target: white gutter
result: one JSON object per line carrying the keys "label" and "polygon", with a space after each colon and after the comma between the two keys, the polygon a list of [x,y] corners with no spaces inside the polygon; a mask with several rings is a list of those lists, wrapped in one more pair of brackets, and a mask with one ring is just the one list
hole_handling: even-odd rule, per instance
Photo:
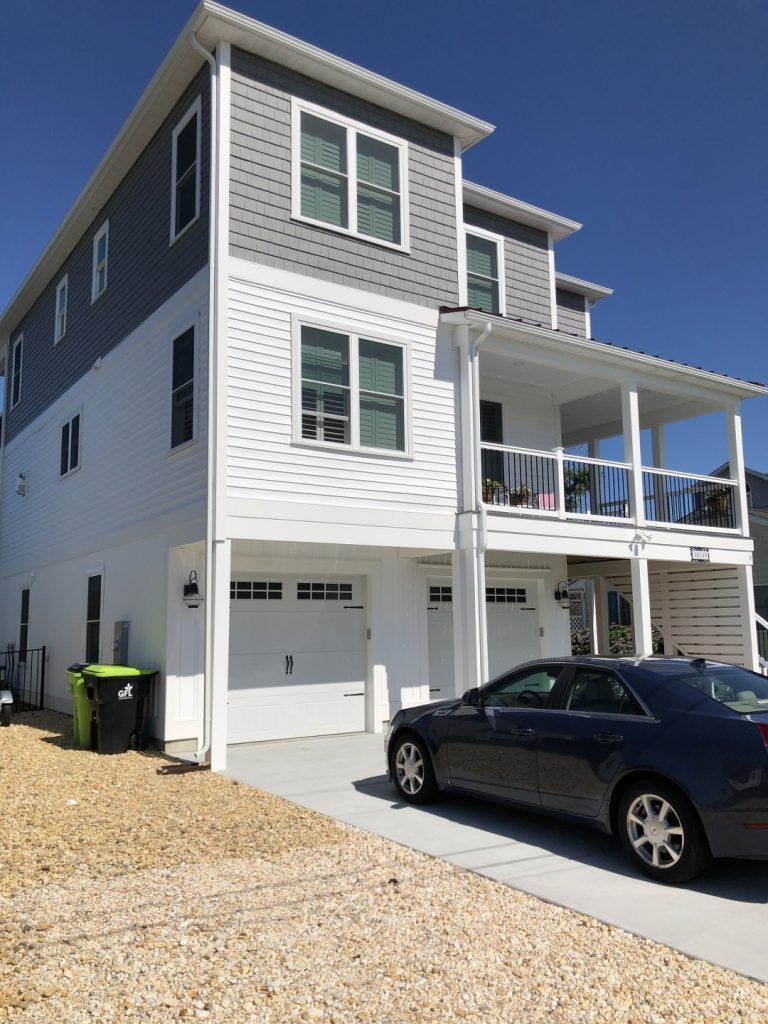
{"label": "white gutter", "polygon": [[216,436],[216,406],[214,386],[218,345],[217,326],[218,290],[216,273],[219,229],[218,220],[218,63],[211,53],[201,45],[194,31],[188,35],[191,47],[200,52],[211,68],[210,87],[210,111],[209,230],[209,300],[208,323],[208,380],[207,437],[209,454],[207,477],[205,554],[205,624],[203,706],[202,710],[203,730],[201,743],[193,756],[196,761],[202,762],[208,753],[211,741],[212,673],[211,642],[214,598],[212,568],[214,516],[214,493],[216,477],[210,456]]}

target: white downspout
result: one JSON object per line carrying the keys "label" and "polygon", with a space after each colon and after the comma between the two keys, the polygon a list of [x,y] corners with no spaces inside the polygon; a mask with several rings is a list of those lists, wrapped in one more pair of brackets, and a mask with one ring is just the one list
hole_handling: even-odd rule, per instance
{"label": "white downspout", "polygon": [[212,670],[211,642],[213,619],[213,583],[212,564],[216,474],[211,453],[215,452],[216,422],[216,357],[218,348],[217,325],[218,293],[216,274],[219,230],[218,219],[218,65],[216,59],[198,40],[194,30],[189,35],[190,46],[201,54],[210,66],[210,111],[209,232],[209,300],[208,323],[208,412],[207,420],[208,462],[206,508],[205,565],[205,639],[204,648],[203,727],[202,742],[192,757],[201,763],[209,752],[211,740]]}

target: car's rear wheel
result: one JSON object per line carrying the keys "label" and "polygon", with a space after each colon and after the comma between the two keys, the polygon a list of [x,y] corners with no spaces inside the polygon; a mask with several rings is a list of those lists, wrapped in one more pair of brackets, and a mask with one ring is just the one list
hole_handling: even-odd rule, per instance
{"label": "car's rear wheel", "polygon": [[434,800],[439,793],[430,756],[423,741],[410,732],[396,738],[392,746],[390,757],[390,773],[397,792],[402,799],[412,804],[425,804]]}
{"label": "car's rear wheel", "polygon": [[691,804],[679,791],[661,782],[649,779],[631,786],[624,794],[620,803],[618,818],[619,837],[625,851],[638,868],[653,879],[670,884],[686,882],[703,872],[711,863],[711,854],[702,826]]}

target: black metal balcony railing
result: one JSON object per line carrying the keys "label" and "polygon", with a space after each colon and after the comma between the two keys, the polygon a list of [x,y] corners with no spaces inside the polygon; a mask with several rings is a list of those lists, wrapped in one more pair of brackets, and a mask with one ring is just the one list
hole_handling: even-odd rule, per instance
{"label": "black metal balcony railing", "polygon": [[673,473],[652,469],[643,469],[643,490],[644,512],[646,521],[721,529],[735,529],[737,524],[735,502],[735,484],[726,480]]}
{"label": "black metal balcony railing", "polygon": [[626,466],[593,460],[578,459],[566,456],[564,460],[564,503],[566,513],[623,519],[630,517],[629,488],[629,474]]}
{"label": "black metal balcony railing", "polygon": [[488,448],[484,447],[481,454],[482,472],[482,495],[484,503],[499,506],[555,511],[557,507],[556,500],[556,480],[557,466],[555,457],[544,454],[507,449]]}

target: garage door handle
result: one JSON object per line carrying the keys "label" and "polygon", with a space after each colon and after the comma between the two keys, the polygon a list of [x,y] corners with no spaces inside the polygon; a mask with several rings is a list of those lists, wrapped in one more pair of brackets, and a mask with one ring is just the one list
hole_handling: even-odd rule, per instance
{"label": "garage door handle", "polygon": [[292,674],[293,670],[293,655],[286,655],[285,658],[286,665],[285,670],[286,675]]}
{"label": "garage door handle", "polygon": [[606,732],[602,732],[594,735],[593,739],[602,744],[614,744],[623,742],[623,735]]}
{"label": "garage door handle", "polygon": [[360,691],[362,692],[346,693],[343,695],[346,697],[350,697],[363,696],[365,695],[364,691]]}

